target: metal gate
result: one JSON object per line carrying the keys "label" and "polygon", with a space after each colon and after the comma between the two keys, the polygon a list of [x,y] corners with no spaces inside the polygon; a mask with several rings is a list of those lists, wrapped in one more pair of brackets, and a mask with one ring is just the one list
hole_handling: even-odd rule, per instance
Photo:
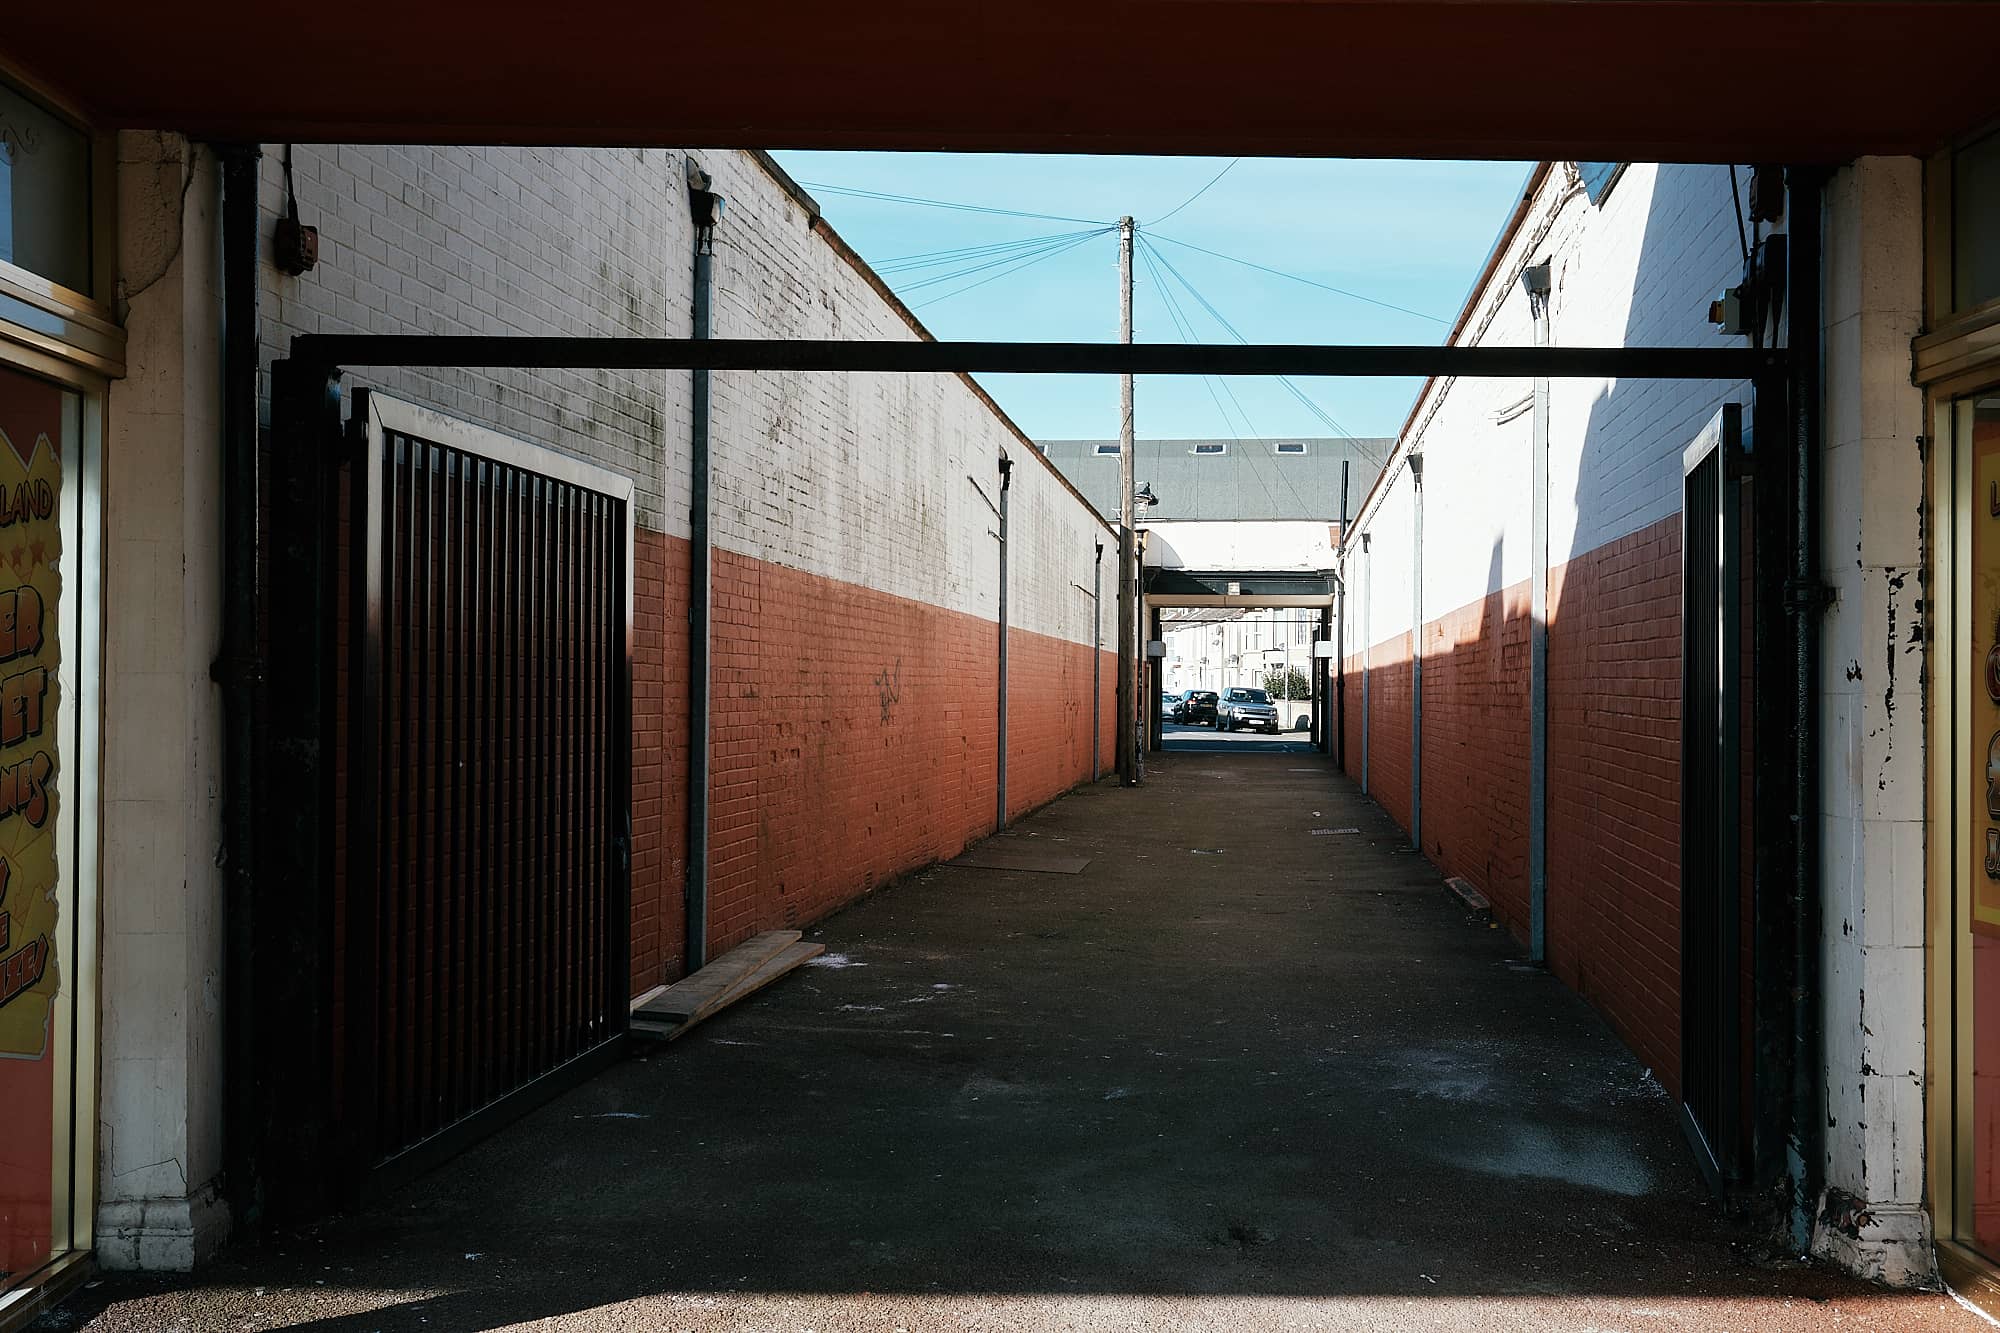
{"label": "metal gate", "polygon": [[364,389],[355,395],[344,521],[335,525],[345,577],[335,599],[346,651],[334,707],[336,834],[334,1002],[338,1131],[361,1175],[418,1168],[505,1116],[583,1076],[613,1052],[625,1031],[628,1005],[631,548],[630,480]]}
{"label": "metal gate", "polygon": [[1681,923],[1682,1118],[1704,1172],[1716,1187],[1738,1178],[1743,1118],[1742,1079],[1740,766],[1740,483],[1733,474],[1742,455],[1741,408],[1731,403],[1684,452],[1682,552],[1683,634],[1681,790]]}

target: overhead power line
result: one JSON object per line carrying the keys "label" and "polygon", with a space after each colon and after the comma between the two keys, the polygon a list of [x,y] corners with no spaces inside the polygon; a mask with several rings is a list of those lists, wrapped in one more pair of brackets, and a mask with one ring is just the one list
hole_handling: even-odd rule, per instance
{"label": "overhead power line", "polygon": [[[1156,248],[1146,244],[1141,232],[1139,250],[1162,293],[1170,314],[1186,341],[1196,343],[1202,342],[1191,321],[1185,317],[1170,287],[1160,275],[1159,264],[1171,268],[1164,256],[1157,255]],[[1245,428],[1261,443],[1265,437],[1256,428],[1228,381],[1218,376],[1204,376],[1203,380],[1227,429],[1240,446],[1243,438],[1230,423],[1228,415],[1216,394],[1217,385],[1233,405]],[[1301,514],[1310,514],[1313,508],[1303,499],[1289,474],[1280,465],[1275,474],[1290,493]],[[1276,495],[1263,473],[1263,464],[1277,462],[1274,458],[1262,455],[1260,450],[1260,462],[1253,464],[1249,470],[1258,480],[1275,510],[1278,504]],[[1175,272],[1175,276],[1234,337],[1241,338],[1200,294],[1189,285],[1184,277]]]}
{"label": "overhead power line", "polygon": [[973,282],[938,295],[915,305],[913,309],[922,309],[1004,277],[1010,277],[1030,267],[1069,252],[1114,228],[1104,228],[1088,232],[1060,244],[1050,246],[1023,256],[1010,256],[1006,262],[1013,265]]}
{"label": "overhead power line", "polygon": [[1449,325],[1451,321],[1438,316],[1419,311],[1262,264],[1207,248],[1156,232],[1151,232],[1152,239],[1160,240],[1249,268],[1366,303],[1443,325]]}
{"label": "overhead power line", "polygon": [[1239,157],[1231,161],[1220,171],[1199,189],[1166,214],[1145,225],[1152,226],[1171,218],[1197,200],[1239,164],[1242,159]]}
{"label": "overhead power line", "polygon": [[1116,225],[1101,219],[1089,219],[910,196],[814,182],[800,182],[807,188],[830,194],[917,206],[922,206],[993,215],[1079,223],[1094,226]]}
{"label": "overhead power line", "polygon": [[[1188,292],[1229,336],[1240,344],[1248,345],[1248,340],[1191,282],[1145,235],[1141,234],[1140,241],[1145,250],[1157,257],[1158,261]],[[1279,383],[1314,416],[1337,434],[1358,447],[1357,437],[1309,396],[1288,376],[1277,376]],[[1377,467],[1382,461],[1363,448],[1361,455]]]}
{"label": "overhead power line", "polygon": [[914,270],[970,260],[982,256],[1033,247],[1045,242],[1083,235],[1086,231],[1043,232],[1029,237],[1006,241],[969,245],[934,251],[914,253],[882,260],[871,265],[878,273],[885,273]]}
{"label": "overhead power line", "polygon": [[1043,238],[1028,247],[1013,247],[1001,252],[979,256],[961,257],[966,260],[949,271],[908,283],[898,290],[911,291],[947,282],[1008,263],[1015,259],[1027,257],[1102,233],[1105,229],[1064,234],[1050,238]]}

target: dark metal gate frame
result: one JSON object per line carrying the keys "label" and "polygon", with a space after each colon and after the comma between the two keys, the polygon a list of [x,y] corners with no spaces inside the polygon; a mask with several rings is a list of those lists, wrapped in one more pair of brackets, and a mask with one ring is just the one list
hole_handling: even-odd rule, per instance
{"label": "dark metal gate frame", "polygon": [[[341,1133],[353,1181],[379,1187],[417,1172],[614,1059],[629,1013],[631,676],[633,629],[633,484],[630,478],[362,388],[348,425],[348,673],[345,691],[346,825]],[[494,638],[532,649],[504,651]]]}
{"label": "dark metal gate frame", "polygon": [[1741,734],[1740,478],[1745,462],[1741,407],[1728,403],[1683,454],[1682,555],[1681,858],[1681,1119],[1705,1176],[1717,1192],[1739,1179],[1744,1122],[1741,1071]]}
{"label": "dark metal gate frame", "polygon": [[246,1021],[257,1067],[233,1164],[248,1177],[233,1190],[263,1221],[324,1212],[341,1194],[332,1088],[332,900],[331,887],[333,671],[328,625],[334,598],[332,562],[323,557],[337,517],[327,462],[349,447],[340,422],[342,368],[719,370],[914,373],[1183,374],[1353,376],[1553,377],[1753,381],[1758,403],[1785,404],[1794,369],[1784,348],[1189,345],[746,339],[566,338],[429,335],[300,335],[272,369],[272,503],[266,692],[279,680],[302,706],[272,709],[260,793],[257,882],[285,889],[259,895],[254,939],[238,962],[253,974],[258,1008]]}

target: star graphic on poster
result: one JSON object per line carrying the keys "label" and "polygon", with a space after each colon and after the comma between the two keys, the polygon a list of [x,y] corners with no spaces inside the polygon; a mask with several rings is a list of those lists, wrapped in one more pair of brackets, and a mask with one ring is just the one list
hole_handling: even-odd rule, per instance
{"label": "star graphic on poster", "polygon": [[31,562],[35,564],[45,563],[47,544],[45,539],[37,538],[28,543],[28,551]]}

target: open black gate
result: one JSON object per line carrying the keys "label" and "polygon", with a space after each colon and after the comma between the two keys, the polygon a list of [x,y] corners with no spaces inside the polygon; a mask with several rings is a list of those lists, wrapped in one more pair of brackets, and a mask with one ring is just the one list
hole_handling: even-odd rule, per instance
{"label": "open black gate", "polygon": [[1684,451],[1681,811],[1681,988],[1682,1118],[1705,1174],[1717,1189],[1739,1178],[1743,1132],[1742,878],[1741,839],[1741,532],[1738,471],[1742,454],[1741,408],[1725,406],[1701,437]]}
{"label": "open black gate", "polygon": [[341,557],[347,576],[335,599],[347,639],[346,666],[334,706],[335,769],[344,770],[335,816],[346,823],[336,856],[336,1105],[352,1168],[418,1167],[537,1094],[553,1092],[595,1067],[625,1033],[628,1004],[628,839],[631,484],[628,479],[365,390],[356,393]]}

